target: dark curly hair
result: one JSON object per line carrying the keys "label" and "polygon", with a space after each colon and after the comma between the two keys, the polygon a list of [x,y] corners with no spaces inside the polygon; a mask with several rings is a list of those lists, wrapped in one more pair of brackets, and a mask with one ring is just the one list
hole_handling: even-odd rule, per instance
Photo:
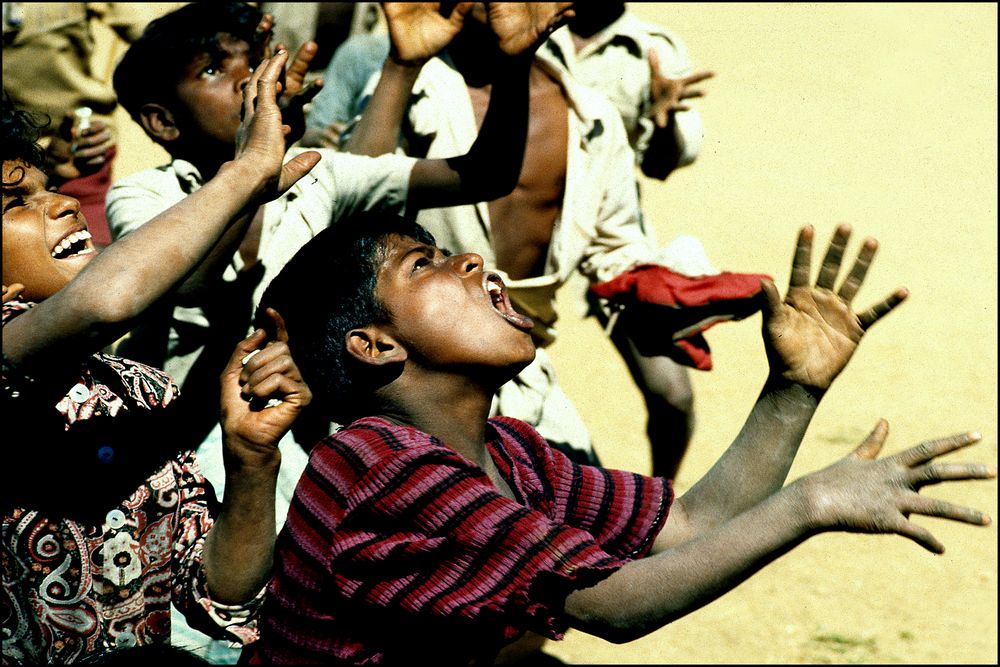
{"label": "dark curly hair", "polygon": [[177,103],[176,88],[185,70],[197,56],[207,53],[213,56],[220,53],[220,37],[230,35],[251,45],[251,59],[261,56],[262,40],[255,30],[263,14],[256,8],[244,2],[212,2],[203,0],[186,5],[149,23],[141,35],[129,48],[117,66],[113,76],[113,85],[119,101],[135,121],[140,122],[140,111],[145,104],[156,103],[171,107]]}
{"label": "dark curly hair", "polygon": [[346,352],[346,335],[351,329],[387,322],[390,316],[375,295],[378,274],[385,260],[387,237],[393,233],[431,245],[435,244],[433,236],[413,220],[391,214],[366,212],[339,220],[316,236],[299,250],[267,288],[257,309],[256,323],[273,334],[273,325],[264,312],[269,307],[274,308],[285,320],[291,352],[323,415],[344,425],[361,416],[374,390],[389,380],[380,369],[369,367],[363,368]]}
{"label": "dark curly hair", "polygon": [[37,142],[42,129],[48,126],[50,119],[18,108],[5,89],[3,93],[2,128],[3,134],[2,151],[3,161],[21,161],[41,169],[45,168],[44,152]]}

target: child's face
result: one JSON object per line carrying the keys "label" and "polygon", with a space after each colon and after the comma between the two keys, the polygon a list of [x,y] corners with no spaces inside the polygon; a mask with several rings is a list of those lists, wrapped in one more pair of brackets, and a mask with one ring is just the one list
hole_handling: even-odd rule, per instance
{"label": "child's face", "polygon": [[234,146],[239,125],[243,100],[242,90],[252,74],[251,49],[246,42],[227,35],[221,35],[218,41],[218,50],[213,53],[204,53],[198,56],[189,64],[177,86],[177,97],[185,109],[185,117],[191,121],[180,130],[185,139],[208,140],[230,148]]}
{"label": "child's face", "polygon": [[47,176],[39,169],[18,161],[3,161],[3,255],[3,284],[22,283],[25,287],[22,298],[33,301],[40,301],[54,294],[76,276],[96,254],[87,225],[77,199],[47,190]]}
{"label": "child's face", "polygon": [[390,235],[386,243],[386,258],[377,277],[376,296],[391,315],[392,333],[407,351],[409,359],[425,367],[441,368],[451,366],[502,369],[511,377],[534,359],[535,348],[529,333],[533,324],[531,319],[515,311],[506,296],[506,289],[496,274],[484,272],[482,257],[474,254],[447,256],[439,249],[404,236]]}

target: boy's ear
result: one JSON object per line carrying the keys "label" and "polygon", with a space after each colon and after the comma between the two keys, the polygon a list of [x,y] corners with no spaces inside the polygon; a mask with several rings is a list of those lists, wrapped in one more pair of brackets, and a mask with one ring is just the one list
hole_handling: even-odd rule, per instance
{"label": "boy's ear", "polygon": [[180,133],[171,110],[161,105],[153,103],[149,103],[142,106],[140,113],[141,122],[146,132],[152,137],[162,142],[168,142],[176,140]]}
{"label": "boy's ear", "polygon": [[395,339],[381,328],[374,326],[369,326],[363,328],[353,329],[346,334],[346,347],[349,354],[360,362],[380,366],[404,362],[407,358],[407,351]]}

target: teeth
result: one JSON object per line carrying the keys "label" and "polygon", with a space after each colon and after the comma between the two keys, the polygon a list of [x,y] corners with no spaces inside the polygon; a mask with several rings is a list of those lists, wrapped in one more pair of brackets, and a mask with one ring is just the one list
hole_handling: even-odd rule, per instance
{"label": "teeth", "polygon": [[61,241],[51,252],[52,257],[57,258],[66,253],[73,244],[88,240],[92,237],[88,230],[81,230],[71,234]]}

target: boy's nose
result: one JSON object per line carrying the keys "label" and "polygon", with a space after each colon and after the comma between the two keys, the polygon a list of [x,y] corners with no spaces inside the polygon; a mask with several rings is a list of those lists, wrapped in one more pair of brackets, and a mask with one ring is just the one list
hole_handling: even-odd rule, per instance
{"label": "boy's nose", "polygon": [[484,265],[484,260],[479,254],[473,253],[467,253],[455,256],[451,259],[459,271],[463,273],[471,273],[477,270],[481,270]]}

